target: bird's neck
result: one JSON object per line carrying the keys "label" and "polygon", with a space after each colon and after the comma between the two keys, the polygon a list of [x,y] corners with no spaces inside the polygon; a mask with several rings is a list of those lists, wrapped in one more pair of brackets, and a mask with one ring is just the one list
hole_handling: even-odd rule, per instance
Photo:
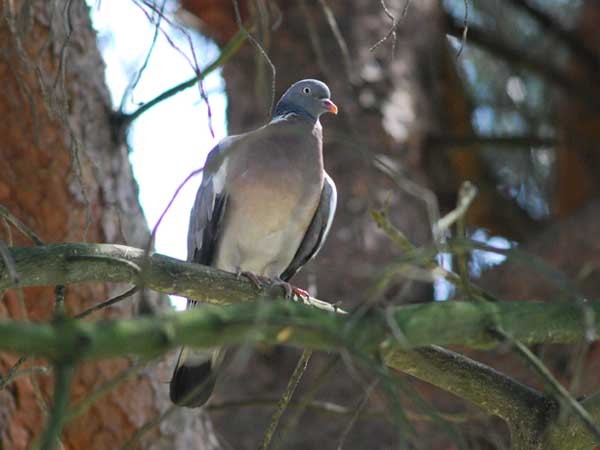
{"label": "bird's neck", "polygon": [[318,122],[318,117],[314,116],[299,106],[280,101],[276,106],[274,113],[273,111],[272,121],[283,119],[290,117],[301,119],[309,122],[314,123]]}
{"label": "bird's neck", "polygon": [[322,126],[319,119],[312,119],[300,114],[289,112],[282,115],[274,115],[270,123],[272,125],[294,126],[299,127],[307,132],[309,132],[319,139],[322,139]]}
{"label": "bird's neck", "polygon": [[271,120],[270,124],[283,123],[298,125],[303,128],[310,129],[317,129],[321,130],[322,126],[318,118],[314,118],[311,116],[306,116],[308,115],[288,111],[282,114],[274,114]]}

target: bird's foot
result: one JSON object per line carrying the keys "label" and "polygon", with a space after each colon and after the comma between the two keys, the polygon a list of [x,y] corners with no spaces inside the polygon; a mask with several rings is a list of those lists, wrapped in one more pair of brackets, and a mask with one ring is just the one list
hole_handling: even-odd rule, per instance
{"label": "bird's foot", "polygon": [[263,276],[258,275],[248,271],[240,271],[236,274],[238,278],[243,277],[247,278],[254,284],[257,289],[261,290],[265,288],[265,286],[269,286],[273,283],[271,279]]}
{"label": "bird's foot", "polygon": [[276,286],[284,288],[285,298],[288,299],[293,299],[295,295],[300,299],[304,301],[309,300],[310,296],[309,292],[293,285],[287,282],[280,279],[272,279],[272,286]]}
{"label": "bird's foot", "polygon": [[310,293],[304,290],[278,278],[273,279],[255,274],[247,271],[241,271],[237,273],[238,278],[243,276],[251,281],[260,291],[266,287],[281,287],[284,291],[284,295],[286,299],[294,299],[295,296],[304,301],[308,300],[310,297]]}

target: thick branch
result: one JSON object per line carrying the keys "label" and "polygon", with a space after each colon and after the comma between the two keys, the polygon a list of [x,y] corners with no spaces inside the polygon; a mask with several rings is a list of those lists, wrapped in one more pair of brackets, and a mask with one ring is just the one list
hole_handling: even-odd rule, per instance
{"label": "thick branch", "polygon": [[[118,282],[140,285],[160,292],[178,295],[208,303],[220,305],[260,300],[265,296],[250,282],[233,274],[209,267],[185,262],[159,254],[146,255],[143,250],[119,245],[103,244],[55,244],[46,246],[10,248],[20,283],[15,285],[6,267],[0,265],[0,290],[8,288],[98,282]],[[446,302],[417,304],[398,308],[394,313],[394,318],[411,346],[438,345],[465,345],[476,348],[491,348],[497,342],[487,331],[499,324],[507,334],[526,344],[575,342],[585,337],[586,325],[581,307],[572,302],[539,303],[535,302]],[[319,309],[340,311],[329,303],[311,298],[308,302]],[[600,302],[590,302],[585,306],[600,316]],[[600,335],[600,321],[596,325],[596,333]],[[364,325],[375,319],[371,315]]]}
{"label": "thick branch", "polygon": [[[133,284],[165,293],[178,295],[208,303],[221,305],[259,300],[265,297],[252,283],[233,274],[209,267],[185,262],[159,254],[146,255],[143,250],[119,245],[103,244],[55,244],[46,246],[10,248],[10,254],[14,262],[14,269],[19,275],[19,282],[16,286],[6,267],[0,265],[0,291],[6,288],[99,282],[117,282]],[[575,342],[585,337],[586,325],[582,309],[576,303],[500,302],[491,303],[471,302],[447,302],[418,304],[398,308],[394,313],[394,319],[412,346],[436,345],[465,345],[478,348],[487,348],[495,345],[496,341],[487,331],[498,324],[512,337],[526,344]],[[329,303],[310,298],[310,305],[329,311],[340,311]],[[585,306],[600,316],[600,302],[590,302]],[[600,335],[600,321],[596,325],[596,333]]]}
{"label": "thick branch", "polygon": [[[458,302],[429,303],[400,307],[385,315],[375,311],[361,317],[336,313],[337,309],[330,304],[310,298],[311,308],[293,302],[261,301],[266,296],[246,280],[213,268],[188,263],[157,254],[147,256],[143,250],[118,245],[100,244],[58,244],[45,246],[9,248],[19,279],[18,287],[96,282],[124,282],[219,305],[239,303],[225,307],[205,307],[183,313],[106,322],[90,322],[68,319],[46,324],[0,320],[0,350],[45,357],[56,362],[75,355],[79,358],[101,358],[127,355],[150,356],[180,345],[210,347],[248,342],[289,343],[311,349],[333,351],[344,349],[354,352],[382,352],[388,365],[453,393],[506,420],[516,441],[528,443],[537,438],[552,420],[557,407],[553,400],[483,365],[455,353],[431,345],[461,345],[479,348],[489,348],[497,344],[489,329],[499,326],[513,338],[528,344],[547,342],[566,343],[583,339],[589,330],[580,306],[574,302],[539,303],[535,302]],[[17,287],[6,266],[0,266],[0,289]],[[600,312],[600,302],[588,302],[585,306],[597,316]],[[590,400],[590,415],[600,417],[600,406]],[[546,438],[554,442],[561,437],[554,434]],[[600,323],[596,323],[596,335],[600,335]],[[568,430],[580,425],[573,420]],[[395,338],[402,334],[401,343]],[[591,439],[581,430],[586,440]]]}
{"label": "thick branch", "polygon": [[[15,261],[15,269],[20,277],[18,287],[101,282],[127,283],[149,288],[167,294],[174,294],[207,303],[218,304],[238,303],[242,301],[254,301],[262,296],[254,284],[243,278],[239,279],[233,274],[197,264],[188,263],[159,254],[146,255],[144,250],[120,245],[102,244],[57,244],[48,246],[30,247],[17,247],[9,250]],[[7,288],[16,287],[11,280],[4,266],[0,266],[0,291]],[[330,304],[311,299],[311,303],[323,309],[336,310]]]}
{"label": "thick branch", "polygon": [[454,394],[475,404],[488,413],[502,418],[509,424],[513,437],[513,441],[534,441],[536,430],[543,428],[546,414],[551,414],[556,408],[555,402],[537,391],[511,379],[487,366],[437,346],[431,346],[410,351],[396,350],[387,354],[385,360],[388,365]]}
{"label": "thick branch", "polygon": [[[553,424],[547,427],[547,431],[542,440],[541,448],[572,450],[587,450],[593,448],[597,443],[592,433],[589,433],[585,424],[574,416],[567,417],[556,417]],[[600,418],[600,392],[582,401],[582,405],[590,415],[598,421]]]}
{"label": "thick branch", "polygon": [[[435,347],[408,350],[400,349],[387,331],[385,318],[376,313],[359,319],[346,315],[329,313],[290,302],[270,301],[261,303],[232,305],[225,307],[208,306],[187,312],[156,317],[92,323],[75,320],[38,324],[9,321],[0,321],[0,349],[41,356],[55,360],[75,355],[81,358],[101,358],[131,355],[149,357],[180,345],[207,347],[256,342],[287,343],[309,348],[330,351],[349,349],[353,352],[372,352],[382,349],[386,363],[391,367],[419,378],[474,403],[487,412],[499,416],[518,429],[514,433],[538,430],[543,427],[531,424],[545,417],[544,410],[553,403],[542,395],[487,367],[455,353]],[[432,319],[427,313],[446,304],[429,304],[427,308],[401,308],[397,311],[398,325],[408,340],[422,341],[424,336],[418,325]],[[437,341],[438,331],[460,322],[459,318],[472,304],[453,302],[458,308],[450,308],[428,327],[430,331],[429,342]],[[468,321],[463,323],[463,331],[467,334],[478,327]],[[450,323],[443,324],[443,317],[450,318]],[[444,341],[449,335],[443,336],[439,340]],[[481,327],[476,334],[482,334]]]}

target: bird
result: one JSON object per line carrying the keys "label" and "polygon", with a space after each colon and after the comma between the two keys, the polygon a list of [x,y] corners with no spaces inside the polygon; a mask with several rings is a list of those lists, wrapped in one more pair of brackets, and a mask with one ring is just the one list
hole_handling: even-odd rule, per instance
{"label": "bird", "polygon": [[[331,177],[325,172],[323,162],[321,115],[328,113],[337,114],[338,108],[332,100],[329,87],[318,79],[304,79],[291,85],[276,104],[270,122],[255,130],[224,138],[209,153],[204,168],[203,177],[191,212],[188,233],[188,261],[206,265],[246,276],[256,283],[269,283],[282,286],[288,298],[291,293],[302,294],[306,292],[290,285],[289,280],[319,252],[330,230],[337,204],[336,186]],[[170,398],[174,404],[185,407],[200,407],[208,401],[215,386],[217,373],[224,357],[223,349],[195,350],[184,347],[180,352],[170,384]],[[198,307],[197,302],[188,300],[187,309]]]}

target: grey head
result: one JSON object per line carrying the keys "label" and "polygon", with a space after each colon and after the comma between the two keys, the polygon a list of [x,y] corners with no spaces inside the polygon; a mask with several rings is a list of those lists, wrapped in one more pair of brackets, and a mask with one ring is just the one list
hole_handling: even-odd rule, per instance
{"label": "grey head", "polygon": [[273,118],[279,117],[291,113],[299,115],[312,120],[316,120],[324,113],[330,112],[337,115],[338,108],[331,100],[331,94],[327,85],[319,80],[313,79],[305,79],[295,83],[286,91],[278,102],[273,114]]}

